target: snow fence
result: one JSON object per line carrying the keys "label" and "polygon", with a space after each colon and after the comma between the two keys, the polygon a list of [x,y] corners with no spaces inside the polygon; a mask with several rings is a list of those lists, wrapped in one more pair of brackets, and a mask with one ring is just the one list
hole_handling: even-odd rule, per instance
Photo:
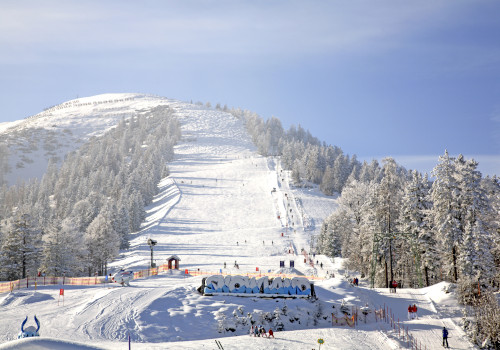
{"label": "snow fence", "polygon": [[[107,283],[112,283],[110,275],[107,279],[106,276],[82,277],[67,277],[63,276],[59,277],[51,276],[39,276],[35,277],[29,277],[12,281],[4,282],[0,282],[0,293],[11,292],[14,290],[28,288],[37,288],[38,286],[51,285],[79,285],[83,286],[88,285],[95,285]],[[169,271],[168,264],[164,264],[157,267],[136,271],[134,273],[133,279],[144,278],[151,276],[157,275],[161,272]]]}

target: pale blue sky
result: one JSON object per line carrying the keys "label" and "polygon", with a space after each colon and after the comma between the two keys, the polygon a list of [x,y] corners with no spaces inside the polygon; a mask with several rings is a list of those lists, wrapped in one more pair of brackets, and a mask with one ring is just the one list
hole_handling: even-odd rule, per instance
{"label": "pale blue sky", "polygon": [[429,172],[446,147],[453,156],[460,153],[477,158],[484,173],[500,174],[500,13],[500,1],[352,1],[240,1],[236,0],[122,1],[17,1],[3,0],[0,5],[0,122],[22,119],[45,108],[74,98],[110,92],[143,92],[179,99],[225,104],[255,111],[265,118],[273,115],[280,118],[285,128],[299,123],[320,139],[362,159],[381,158],[390,154],[406,166]]}

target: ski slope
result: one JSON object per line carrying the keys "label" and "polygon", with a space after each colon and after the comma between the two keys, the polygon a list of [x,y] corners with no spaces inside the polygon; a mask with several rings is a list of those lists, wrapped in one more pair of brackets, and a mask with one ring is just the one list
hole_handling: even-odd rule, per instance
{"label": "ski slope", "polygon": [[[345,277],[341,259],[331,260],[324,256],[315,256],[323,268],[305,263],[301,250],[309,251],[311,237],[319,232],[322,220],[336,208],[336,199],[322,195],[315,189],[296,189],[291,185],[289,174],[281,168],[279,159],[265,158],[257,155],[242,122],[230,114],[176,101],[168,100],[181,122],[183,138],[175,148],[176,158],[169,166],[172,174],[159,183],[160,192],[147,209],[148,216],[141,231],[134,234],[129,251],[125,251],[110,265],[113,271],[122,268],[137,270],[149,267],[151,252],[146,240],[152,238],[158,242],[154,249],[154,260],[159,266],[172,254],[180,257],[180,271],[132,281],[130,287],[121,287],[115,284],[100,286],[65,286],[64,306],[59,295],[59,286],[41,286],[36,290],[21,290],[0,296],[0,349],[107,349],[127,349],[130,336],[132,349],[218,349],[214,339],[219,339],[225,349],[317,349],[319,338],[325,339],[321,349],[398,349],[407,345],[389,325],[369,316],[367,324],[359,323],[357,327],[331,326],[331,313],[338,310],[342,301],[358,307],[368,305],[372,308],[390,306],[393,312],[421,342],[422,348],[433,349],[440,347],[440,330],[444,324],[450,328],[450,347],[457,349],[473,349],[458,325],[460,312],[452,293],[445,293],[443,284],[420,290],[402,290],[390,295],[386,290],[370,289],[361,280],[360,287],[351,287]],[[279,271],[279,261],[295,262],[295,273],[325,277],[326,271],[333,272],[335,277],[314,282],[319,301],[247,298],[220,296],[204,297],[195,290],[201,285],[201,277],[184,275],[184,270],[217,273],[245,274],[260,271]],[[277,309],[289,311],[281,315],[286,331],[275,333],[275,339],[249,337],[249,314],[258,324],[275,327],[263,317]],[[26,314],[31,323],[35,313],[41,323],[41,339],[14,341]],[[406,321],[406,308],[409,303],[416,303],[421,311],[418,320]],[[141,102],[141,109],[152,108],[160,102],[150,98]],[[235,331],[220,330],[220,323]]]}

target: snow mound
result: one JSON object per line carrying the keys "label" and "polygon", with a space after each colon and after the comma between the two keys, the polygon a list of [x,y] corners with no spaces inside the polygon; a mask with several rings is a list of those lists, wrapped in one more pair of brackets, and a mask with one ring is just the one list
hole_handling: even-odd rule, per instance
{"label": "snow mound", "polygon": [[11,341],[0,345],[0,350],[87,350],[104,349],[99,347],[87,345],[81,343],[50,338],[34,337],[32,338],[27,338]]}
{"label": "snow mound", "polygon": [[20,292],[10,293],[0,302],[0,306],[15,305],[22,305],[45,301],[52,299],[55,299],[51,295],[43,293],[37,292],[33,292]]}
{"label": "snow mound", "polygon": [[300,271],[295,268],[288,267],[290,268],[280,268],[278,269],[273,271],[273,273],[278,274],[292,275],[296,275],[303,276],[304,274]]}

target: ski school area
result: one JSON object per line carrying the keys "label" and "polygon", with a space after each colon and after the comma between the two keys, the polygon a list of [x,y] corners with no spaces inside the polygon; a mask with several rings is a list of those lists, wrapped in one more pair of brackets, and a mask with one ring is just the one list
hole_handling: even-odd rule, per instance
{"label": "ski school area", "polygon": [[[151,269],[140,270],[128,275],[130,280],[119,279],[121,271],[106,280],[104,276],[76,279],[64,277],[46,277],[43,286],[43,277],[22,280],[0,301],[0,305],[10,319],[17,313],[17,330],[7,339],[14,339],[27,329],[21,322],[17,308],[22,307],[29,317],[28,324],[36,315],[38,330],[34,336],[41,335],[40,339],[48,342],[67,338],[55,327],[60,323],[52,316],[58,310],[65,311],[61,315],[68,327],[94,334],[95,338],[89,341],[78,335],[72,345],[91,344],[103,349],[116,349],[117,343],[109,343],[109,337],[114,334],[122,349],[129,340],[133,349],[160,349],[167,348],[198,349],[217,338],[219,349],[241,349],[236,344],[245,344],[246,348],[265,349],[301,349],[306,345],[312,347],[354,349],[434,349],[441,340],[439,333],[443,323],[450,328],[451,335],[450,343],[454,349],[473,349],[458,326],[449,318],[440,316],[441,312],[459,311],[446,283],[424,289],[398,289],[396,294],[386,289],[370,289],[367,281],[361,281],[357,287],[339,261],[329,267],[335,272],[336,278],[310,280],[303,276],[293,276],[274,273],[272,277],[260,272],[246,275],[216,274],[195,270],[175,269],[167,263]],[[215,328],[186,329],[182,324],[189,324],[199,317],[207,322],[215,322]],[[123,328],[128,322],[130,311],[134,314],[136,326]],[[68,288],[65,301],[59,305],[61,288]],[[296,295],[289,289],[294,287],[310,295]],[[155,332],[165,332],[166,336],[155,342]],[[178,325],[177,329],[164,325],[166,320]],[[185,301],[178,307],[172,304],[176,299]],[[5,343],[0,349],[16,349]],[[410,299],[412,313],[408,315]],[[307,290],[313,285],[314,294]],[[418,306],[417,312],[413,312],[413,305]],[[147,337],[148,342],[140,341]],[[96,313],[101,315],[95,320]],[[324,343],[317,343],[320,338]]]}

